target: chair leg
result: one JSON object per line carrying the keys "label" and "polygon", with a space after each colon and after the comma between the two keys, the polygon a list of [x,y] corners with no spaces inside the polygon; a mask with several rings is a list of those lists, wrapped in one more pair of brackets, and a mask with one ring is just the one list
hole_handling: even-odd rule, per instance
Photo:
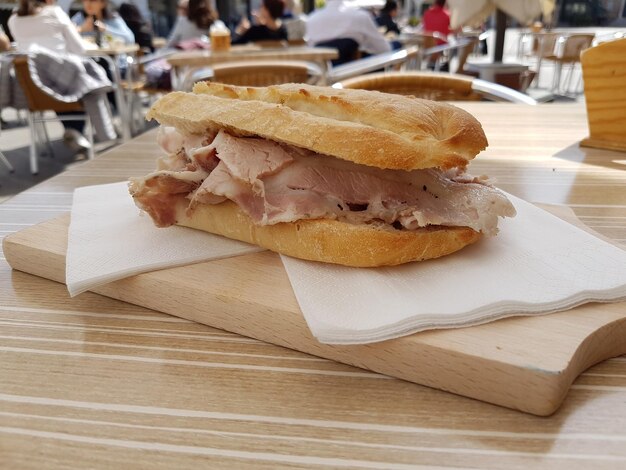
{"label": "chair leg", "polygon": [[573,68],[574,68],[573,64],[570,64],[570,66],[566,75],[565,83],[564,94],[570,94],[572,75],[573,77]]}
{"label": "chair leg", "polygon": [[91,125],[91,121],[89,115],[85,114],[85,121],[87,132],[87,138],[89,142],[90,145],[88,150],[87,151],[87,155],[90,160],[94,158],[94,143],[93,126]]}
{"label": "chair leg", "polygon": [[560,93],[560,86],[562,67],[562,63],[559,62],[555,62],[555,68],[552,89],[553,92]]}
{"label": "chair leg", "polygon": [[42,133],[40,125],[41,114],[38,112],[32,112],[32,116],[36,138],[35,143],[37,152],[37,156],[45,153],[45,149],[43,147],[44,144],[42,143],[44,139]]}
{"label": "chair leg", "polygon": [[582,74],[582,69],[581,68],[574,90],[575,94],[584,93],[584,86]]}
{"label": "chair leg", "polygon": [[16,170],[14,168],[2,152],[0,152],[0,162],[2,162],[8,169],[10,173],[12,173]]}
{"label": "chair leg", "polygon": [[46,125],[44,120],[40,121],[41,128],[43,131],[43,136],[45,140],[46,146],[51,158],[54,158],[54,153],[49,136]]}
{"label": "chair leg", "polygon": [[32,113],[29,110],[27,113],[27,119],[29,126],[31,136],[30,149],[30,165],[31,173],[34,175],[38,174],[38,168],[37,139],[37,135],[34,118]]}
{"label": "chair leg", "polygon": [[535,83],[534,88],[539,88],[539,83],[540,75],[541,71],[542,59],[541,57],[538,57],[537,62],[537,72],[535,78]]}

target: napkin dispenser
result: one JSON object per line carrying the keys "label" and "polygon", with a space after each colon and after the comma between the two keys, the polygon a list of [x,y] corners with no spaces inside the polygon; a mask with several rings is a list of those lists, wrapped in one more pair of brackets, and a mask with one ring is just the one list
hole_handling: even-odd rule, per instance
{"label": "napkin dispenser", "polygon": [[584,84],[584,91],[586,103],[590,136],[580,142],[581,146],[622,151],[626,151],[626,86],[624,78],[626,74],[626,37],[601,44],[583,51],[581,55],[581,61]]}

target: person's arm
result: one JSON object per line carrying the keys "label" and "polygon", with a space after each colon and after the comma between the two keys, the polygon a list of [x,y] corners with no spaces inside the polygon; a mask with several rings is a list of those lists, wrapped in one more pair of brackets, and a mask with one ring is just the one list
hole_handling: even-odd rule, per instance
{"label": "person's arm", "polygon": [[232,35],[231,42],[233,44],[244,44],[251,41],[250,35],[250,31],[252,27],[248,19],[244,16],[239,23],[236,28]]}
{"label": "person's arm", "polygon": [[180,15],[176,20],[173,28],[169,35],[166,45],[167,48],[175,47],[179,43],[182,36],[181,34],[182,24]]}
{"label": "person's arm", "polygon": [[79,26],[83,24],[85,20],[85,18],[82,12],[76,12],[71,18],[71,22],[78,27]]}
{"label": "person's arm", "polygon": [[10,50],[11,46],[11,44],[9,38],[6,33],[2,32],[0,32],[0,52],[5,52]]}
{"label": "person's arm", "polygon": [[391,47],[382,34],[379,32],[376,24],[372,17],[367,13],[363,12],[363,14],[359,14],[359,22],[355,25],[360,33],[362,39],[360,43],[360,48],[369,53],[373,54],[377,54],[391,51]]}
{"label": "person's arm", "polygon": [[66,48],[67,52],[81,55],[85,53],[87,48],[75,25],[66,13],[58,6],[55,9],[55,15],[62,28],[62,34],[66,43]]}
{"label": "person's arm", "polygon": [[388,32],[392,32],[399,35],[401,32],[398,25],[393,19],[394,18],[390,18],[390,24],[388,30]]}
{"label": "person's arm", "polygon": [[231,40],[232,45],[233,44],[245,44],[249,42],[251,42],[255,40],[253,36],[254,35],[254,31],[252,27],[247,29],[239,35],[236,31]]}
{"label": "person's arm", "polygon": [[130,29],[121,17],[116,16],[105,21],[106,29],[106,33],[108,33],[115,37],[123,40],[125,44],[131,44],[135,43],[134,35]]}

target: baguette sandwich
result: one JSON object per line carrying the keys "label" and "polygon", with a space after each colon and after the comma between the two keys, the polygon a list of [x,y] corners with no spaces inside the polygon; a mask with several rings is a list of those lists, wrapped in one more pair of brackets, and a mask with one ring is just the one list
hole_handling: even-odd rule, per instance
{"label": "baguette sandwich", "polygon": [[393,265],[439,257],[456,251],[484,236],[496,235],[499,217],[513,217],[516,211],[506,197],[482,178],[474,178],[465,173],[465,166],[488,144],[480,123],[467,112],[448,104],[364,90],[342,90],[298,84],[291,84],[261,88],[239,87],[213,83],[198,83],[193,93],[173,92],[156,101],[146,117],[162,124],[157,138],[166,155],[159,159],[157,171],[130,181],[129,188],[137,206],[149,214],[159,228],[178,224],[250,243],[297,258],[360,267]]}

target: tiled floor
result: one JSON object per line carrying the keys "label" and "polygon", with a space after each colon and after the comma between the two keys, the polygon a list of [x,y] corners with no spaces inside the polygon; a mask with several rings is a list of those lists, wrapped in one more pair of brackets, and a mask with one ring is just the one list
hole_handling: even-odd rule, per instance
{"label": "tiled floor", "polygon": [[7,167],[0,162],[0,201],[5,200],[12,195],[24,190],[62,171],[70,165],[75,164],[81,161],[81,156],[76,156],[64,145],[60,139],[62,135],[62,126],[56,122],[49,124],[48,127],[54,153],[54,157],[47,155],[39,159],[40,170],[38,175],[31,175],[29,167],[29,143],[30,139],[28,127],[17,120],[17,115],[11,110],[4,110],[2,116],[8,127],[3,126],[0,136],[0,148],[15,169],[14,173],[9,173]]}
{"label": "tiled floor", "polygon": [[[63,127],[59,121],[51,121],[46,124],[52,147],[52,156],[47,150],[39,157],[39,171],[37,175],[31,175],[29,161],[29,151],[30,135],[28,125],[20,119],[14,110],[6,109],[2,111],[3,127],[0,133],[0,149],[14,168],[14,173],[10,172],[4,164],[0,161],[0,202],[7,200],[12,196],[41,182],[63,171],[73,165],[78,165],[85,161],[86,157],[69,149],[62,141]],[[115,143],[104,143],[95,145],[96,155],[111,147]]]}

